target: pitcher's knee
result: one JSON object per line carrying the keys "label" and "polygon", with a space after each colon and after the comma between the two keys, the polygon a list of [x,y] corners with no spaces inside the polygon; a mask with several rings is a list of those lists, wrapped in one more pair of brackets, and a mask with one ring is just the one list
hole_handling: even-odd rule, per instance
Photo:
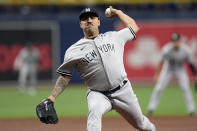
{"label": "pitcher's knee", "polygon": [[94,104],[96,105],[91,105],[93,106],[89,108],[89,113],[96,115],[101,116],[104,114],[105,110],[105,109],[102,105],[98,104]]}

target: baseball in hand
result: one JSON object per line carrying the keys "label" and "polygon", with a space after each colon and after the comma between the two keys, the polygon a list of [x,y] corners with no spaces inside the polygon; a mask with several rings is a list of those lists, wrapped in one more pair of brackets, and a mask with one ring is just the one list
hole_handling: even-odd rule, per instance
{"label": "baseball in hand", "polygon": [[110,8],[107,8],[105,12],[106,17],[110,17],[111,16],[111,12]]}

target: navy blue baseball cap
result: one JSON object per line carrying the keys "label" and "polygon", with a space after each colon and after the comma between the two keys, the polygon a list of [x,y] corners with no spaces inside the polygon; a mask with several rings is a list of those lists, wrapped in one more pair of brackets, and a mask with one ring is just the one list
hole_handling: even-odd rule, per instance
{"label": "navy blue baseball cap", "polygon": [[85,17],[84,16],[88,15],[92,15],[98,17],[99,17],[99,16],[96,10],[92,8],[86,8],[82,10],[79,16],[80,21],[81,20]]}
{"label": "navy blue baseball cap", "polygon": [[174,41],[178,41],[180,38],[180,34],[176,33],[173,33],[171,37],[171,40]]}

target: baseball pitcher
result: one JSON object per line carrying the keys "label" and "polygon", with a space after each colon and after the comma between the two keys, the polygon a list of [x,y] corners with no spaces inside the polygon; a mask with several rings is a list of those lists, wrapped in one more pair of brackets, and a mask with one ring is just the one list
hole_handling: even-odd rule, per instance
{"label": "baseball pitcher", "polygon": [[[37,108],[37,112],[38,116],[42,122],[47,123],[57,123],[58,119],[54,109],[53,104],[58,96],[61,94],[68,84],[72,75],[73,70],[77,69],[79,73],[81,78],[85,81],[85,83],[88,88],[87,97],[89,113],[88,114],[87,127],[87,131],[101,131],[102,127],[102,116],[113,109],[120,113],[131,125],[140,130],[147,131],[156,131],[155,126],[151,123],[147,117],[142,114],[137,98],[133,91],[124,68],[123,62],[123,58],[124,46],[128,41],[136,39],[136,33],[138,32],[139,28],[134,20],[120,10],[115,9],[111,7],[109,12],[108,10],[106,17],[110,18],[114,17],[118,17],[126,27],[119,31],[110,31],[103,34],[99,34],[99,30],[100,22],[98,14],[94,9],[88,8],[84,9],[81,13],[79,17],[80,22],[80,26],[85,36],[75,43],[66,51],[63,64],[59,67],[57,71],[60,75],[52,92],[50,96],[45,100],[39,104]],[[46,110],[46,107],[50,107],[51,110]]]}
{"label": "baseball pitcher", "polygon": [[197,77],[196,70],[194,64],[194,60],[189,47],[181,42],[180,39],[180,35],[176,33],[173,33],[171,37],[172,42],[169,43],[164,46],[162,50],[161,60],[155,75],[155,80],[157,80],[157,82],[152,95],[150,103],[148,109],[148,114],[152,114],[156,108],[159,102],[160,98],[161,95],[164,89],[170,81],[173,76],[175,76],[182,90],[184,95],[185,103],[187,106],[188,111],[191,116],[194,115],[195,110],[195,106],[194,101],[192,97],[192,94],[189,87],[189,80],[186,69],[185,68],[183,64],[188,63],[195,77]]}

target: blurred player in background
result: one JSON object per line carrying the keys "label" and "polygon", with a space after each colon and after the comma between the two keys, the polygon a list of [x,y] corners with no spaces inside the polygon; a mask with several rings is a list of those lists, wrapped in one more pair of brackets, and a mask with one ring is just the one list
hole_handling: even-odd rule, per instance
{"label": "blurred player in background", "polygon": [[[23,48],[16,57],[15,61],[14,62],[14,69],[19,71],[19,91],[24,93],[26,89],[27,86],[29,86],[28,91],[30,95],[35,95],[36,93],[35,87],[37,83],[37,78],[38,64],[40,59],[40,55],[38,50],[34,47],[33,46],[31,42],[29,42],[25,45],[27,46]],[[29,79],[29,83],[28,81]]]}
{"label": "blurred player in background", "polygon": [[194,115],[195,111],[195,106],[194,102],[190,88],[189,79],[184,64],[188,63],[195,77],[194,80],[197,81],[197,77],[196,70],[194,64],[194,59],[190,49],[186,44],[182,43],[180,37],[181,39],[180,34],[176,33],[173,33],[171,37],[172,41],[164,46],[162,50],[161,59],[155,74],[154,78],[157,82],[152,95],[151,100],[148,107],[148,114],[151,115],[154,111],[159,103],[160,97],[164,89],[170,81],[173,76],[175,76],[184,94],[185,103],[187,107],[188,111],[191,116]]}

